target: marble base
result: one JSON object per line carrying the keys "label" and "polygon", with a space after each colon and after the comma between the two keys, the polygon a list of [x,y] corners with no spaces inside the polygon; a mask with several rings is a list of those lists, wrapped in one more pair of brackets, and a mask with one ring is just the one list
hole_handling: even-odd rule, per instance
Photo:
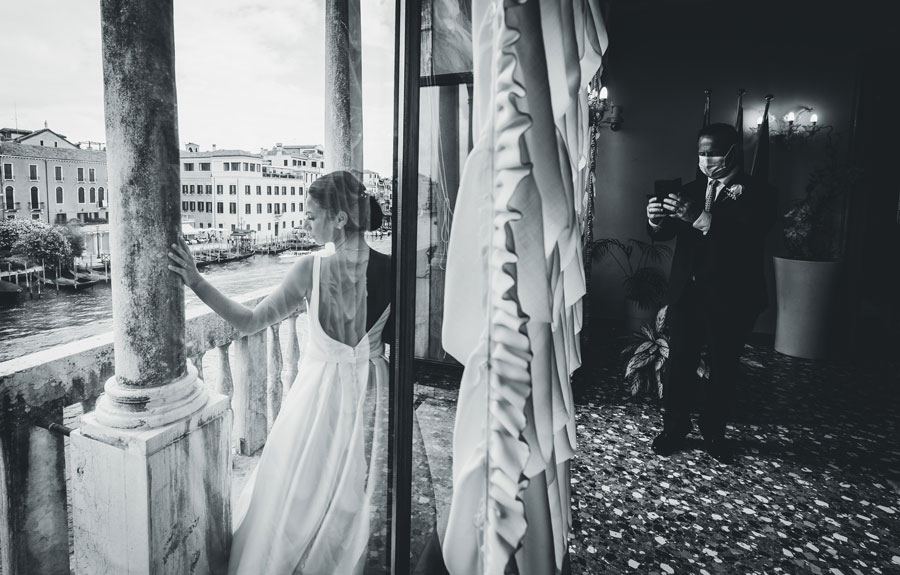
{"label": "marble base", "polygon": [[84,416],[81,428],[71,434],[72,496],[74,543],[74,573],[81,575],[160,575],[213,574],[226,572],[231,538],[231,501],[232,460],[231,445],[232,416],[227,395],[212,395],[204,408],[188,418],[159,428],[138,430],[117,429],[99,425],[93,412]]}

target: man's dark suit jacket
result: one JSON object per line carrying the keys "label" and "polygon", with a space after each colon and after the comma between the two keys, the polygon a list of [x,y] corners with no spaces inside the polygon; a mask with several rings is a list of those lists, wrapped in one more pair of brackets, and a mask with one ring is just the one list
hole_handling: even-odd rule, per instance
{"label": "man's dark suit jacket", "polygon": [[[671,270],[667,300],[669,304],[677,303],[689,283],[700,268],[706,272],[706,286],[709,290],[710,309],[717,313],[744,313],[757,315],[767,306],[767,293],[764,275],[764,251],[766,235],[774,223],[777,200],[777,191],[764,181],[741,172],[730,185],[741,184],[743,191],[735,200],[728,196],[727,189],[720,192],[711,210],[711,225],[706,237],[690,223],[673,217],[664,217],[659,228],[648,227],[651,237],[659,242],[677,238]],[[707,178],[703,177],[683,186],[681,193],[702,206],[705,200]]]}

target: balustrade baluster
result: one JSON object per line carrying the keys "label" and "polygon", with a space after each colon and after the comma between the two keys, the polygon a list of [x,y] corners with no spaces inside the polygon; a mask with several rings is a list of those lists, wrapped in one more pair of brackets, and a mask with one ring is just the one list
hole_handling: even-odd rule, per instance
{"label": "balustrade baluster", "polygon": [[265,445],[267,434],[267,394],[266,329],[255,334],[237,339],[234,376],[234,393],[232,403],[234,415],[234,436],[237,440],[240,453],[251,456]]}
{"label": "balustrade baluster", "polygon": [[229,358],[229,348],[231,344],[228,343],[218,347],[219,357],[219,366],[216,384],[216,392],[223,395],[227,395],[233,402],[234,394],[233,375]]}
{"label": "balustrade baluster", "polygon": [[205,354],[205,351],[200,351],[200,352],[192,356],[191,360],[197,370],[197,377],[205,383],[209,388],[209,383],[205,380],[203,368],[203,362]]}
{"label": "balustrade baluster", "polygon": [[[70,572],[66,504],[65,464],[63,437],[38,427],[23,424],[16,428],[0,431],[0,573],[7,575],[52,575]],[[62,410],[58,409],[49,423],[62,424]]]}
{"label": "balustrade baluster", "polygon": [[298,372],[299,352],[299,344],[296,324],[299,314],[295,313],[286,320],[288,330],[286,355],[287,369],[286,377],[283,383],[283,389],[285,394],[289,392]]}
{"label": "balustrade baluster", "polygon": [[268,355],[267,372],[267,398],[268,428],[270,429],[275,419],[280,411],[283,391],[282,386],[282,373],[283,363],[279,331],[281,323],[271,325],[268,331],[270,335],[268,341],[267,351]]}

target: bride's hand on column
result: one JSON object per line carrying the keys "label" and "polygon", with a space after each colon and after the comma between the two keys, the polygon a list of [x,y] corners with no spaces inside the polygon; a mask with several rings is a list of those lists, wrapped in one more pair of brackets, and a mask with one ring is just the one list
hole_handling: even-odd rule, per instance
{"label": "bride's hand on column", "polygon": [[194,258],[188,246],[183,238],[179,237],[178,243],[171,245],[168,254],[167,254],[170,262],[167,267],[181,277],[185,285],[192,289],[196,287],[202,278],[197,269]]}

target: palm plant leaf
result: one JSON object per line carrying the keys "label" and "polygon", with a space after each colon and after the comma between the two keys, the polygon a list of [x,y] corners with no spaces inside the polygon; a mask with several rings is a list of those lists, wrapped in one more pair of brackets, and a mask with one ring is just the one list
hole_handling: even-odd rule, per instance
{"label": "palm plant leaf", "polygon": [[669,355],[669,343],[665,338],[661,337],[656,340],[660,355],[664,359],[668,359]]}
{"label": "palm plant leaf", "polygon": [[656,330],[661,331],[664,329],[666,320],[667,309],[668,305],[661,307],[656,317]]}

